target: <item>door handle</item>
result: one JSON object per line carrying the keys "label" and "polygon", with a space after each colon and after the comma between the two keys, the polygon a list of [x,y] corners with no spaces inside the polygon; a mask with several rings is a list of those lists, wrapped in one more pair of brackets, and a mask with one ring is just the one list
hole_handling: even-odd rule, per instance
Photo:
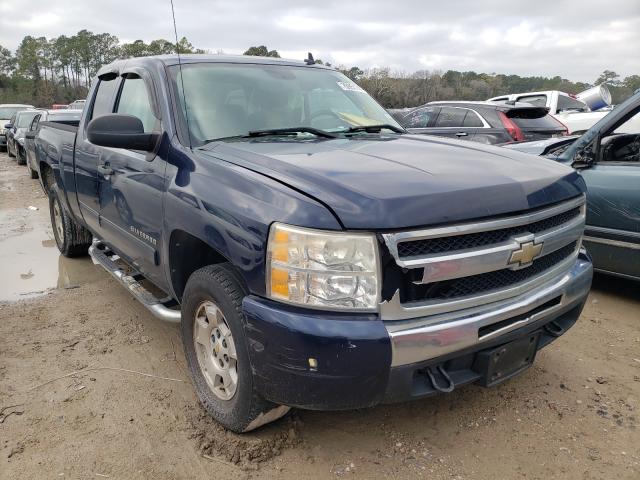
{"label": "door handle", "polygon": [[469,135],[465,132],[458,132],[454,135],[457,137],[464,137]]}
{"label": "door handle", "polygon": [[105,179],[109,179],[110,175],[113,174],[113,169],[107,165],[105,164],[103,165],[98,165],[97,169],[98,173],[99,173],[105,177]]}

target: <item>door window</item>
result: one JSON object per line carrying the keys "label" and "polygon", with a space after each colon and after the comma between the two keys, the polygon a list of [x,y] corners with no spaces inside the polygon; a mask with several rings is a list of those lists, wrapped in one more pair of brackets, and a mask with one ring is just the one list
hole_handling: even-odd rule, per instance
{"label": "door window", "polygon": [[483,123],[476,111],[468,110],[464,118],[463,126],[470,128],[476,128],[483,127]]}
{"label": "door window", "polygon": [[557,112],[567,111],[571,111],[586,112],[587,108],[586,104],[580,101],[569,96],[559,95],[558,98]]}
{"label": "door window", "polygon": [[117,108],[117,113],[132,115],[140,119],[143,125],[145,133],[149,133],[153,131],[157,120],[153,112],[152,106],[144,80],[139,77],[127,77],[124,81]]}
{"label": "door window", "polygon": [[104,115],[113,113],[113,106],[114,96],[118,83],[117,78],[112,79],[101,79],[98,85],[92,112],[91,119],[99,117]]}
{"label": "door window", "polygon": [[405,116],[402,122],[406,128],[425,128],[429,126],[429,122],[433,119],[437,111],[434,107],[426,107],[424,108],[418,109],[411,112]]}
{"label": "door window", "polygon": [[37,129],[39,121],[40,121],[41,115],[36,115],[33,119],[30,126],[29,130],[31,131],[35,131]]}
{"label": "door window", "polygon": [[462,127],[464,124],[464,119],[466,114],[468,110],[463,108],[442,107],[435,124],[435,128],[449,128]]}

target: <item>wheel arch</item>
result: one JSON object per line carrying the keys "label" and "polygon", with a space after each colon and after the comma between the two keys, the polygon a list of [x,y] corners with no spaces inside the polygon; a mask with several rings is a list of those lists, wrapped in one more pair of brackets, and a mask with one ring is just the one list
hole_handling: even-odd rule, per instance
{"label": "wheel arch", "polygon": [[182,301],[182,298],[186,284],[192,273],[204,266],[228,262],[232,265],[228,258],[221,252],[196,236],[186,231],[179,229],[171,231],[168,248],[170,280],[173,291],[179,301]]}

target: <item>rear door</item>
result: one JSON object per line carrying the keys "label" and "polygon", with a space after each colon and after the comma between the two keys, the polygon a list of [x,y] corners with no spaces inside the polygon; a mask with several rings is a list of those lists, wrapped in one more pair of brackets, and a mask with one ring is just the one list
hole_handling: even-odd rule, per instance
{"label": "rear door", "polygon": [[[162,194],[164,190],[165,162],[153,153],[124,149],[104,148],[98,164],[98,177],[100,197],[100,221],[104,239],[151,280],[158,284],[163,282],[163,275],[158,266],[162,224]],[[114,112],[136,116],[143,122],[145,132],[160,131],[160,121],[154,96],[155,92],[150,78],[142,78],[138,73],[125,73]]]}
{"label": "rear door", "polygon": [[430,134],[464,140],[472,140],[479,129],[484,127],[485,123],[477,112],[471,109],[462,107],[442,106],[434,122],[432,127],[428,128],[428,132],[423,132]]}

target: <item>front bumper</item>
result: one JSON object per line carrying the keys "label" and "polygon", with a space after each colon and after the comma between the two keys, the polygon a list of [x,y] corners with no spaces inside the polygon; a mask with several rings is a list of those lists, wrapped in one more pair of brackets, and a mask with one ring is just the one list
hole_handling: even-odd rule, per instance
{"label": "front bumper", "polygon": [[3,135],[0,135],[0,147],[2,147],[6,148],[7,144],[7,138],[5,134],[1,134]]}
{"label": "front bumper", "polygon": [[302,408],[325,410],[361,408],[381,403],[402,401],[436,394],[443,381],[438,372],[444,371],[452,387],[472,382],[488,383],[476,360],[482,352],[535,332],[539,333],[538,350],[562,334],[576,322],[581,312],[590,288],[593,270],[590,259],[581,253],[570,271],[558,278],[508,301],[435,316],[399,321],[381,321],[376,315],[317,312],[290,307],[254,296],[247,297],[243,303],[255,388],[266,398],[276,403]]}

